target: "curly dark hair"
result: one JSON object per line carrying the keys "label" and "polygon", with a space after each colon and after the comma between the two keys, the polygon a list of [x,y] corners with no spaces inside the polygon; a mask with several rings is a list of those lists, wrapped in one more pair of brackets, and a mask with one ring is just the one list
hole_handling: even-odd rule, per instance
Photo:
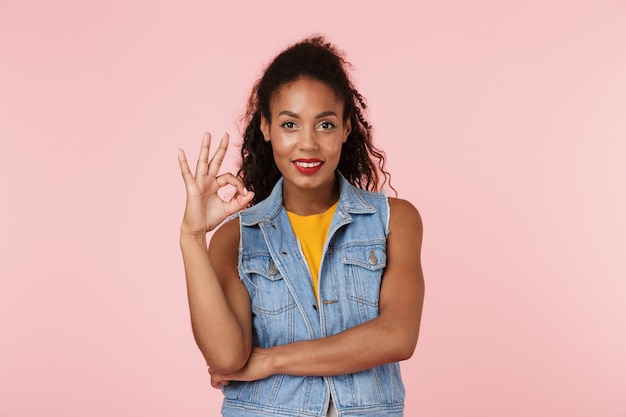
{"label": "curly dark hair", "polygon": [[[385,153],[372,144],[372,128],[365,116],[366,102],[348,77],[347,68],[353,68],[340,51],[321,36],[314,36],[303,40],[293,45],[282,52],[268,65],[262,77],[254,84],[243,120],[246,127],[243,133],[243,143],[241,149],[241,163],[237,174],[243,181],[247,189],[254,191],[255,195],[250,204],[253,205],[267,198],[281,175],[274,161],[271,143],[265,141],[261,129],[261,119],[271,120],[270,104],[281,86],[305,76],[318,80],[328,85],[344,102],[344,123],[349,119],[351,123],[351,130],[342,148],[339,163],[337,169],[350,183],[360,188],[376,192],[385,184],[390,182],[391,176],[385,169]],[[384,178],[380,181],[381,173]]]}

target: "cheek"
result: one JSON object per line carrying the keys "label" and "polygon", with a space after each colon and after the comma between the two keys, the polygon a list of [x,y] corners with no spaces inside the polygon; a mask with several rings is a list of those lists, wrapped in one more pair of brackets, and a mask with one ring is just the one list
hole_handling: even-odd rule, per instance
{"label": "cheek", "polygon": [[329,152],[330,152],[337,155],[337,157],[339,157],[343,147],[344,143],[341,139],[342,138],[336,138],[338,139],[333,142],[332,147],[329,147]]}
{"label": "cheek", "polygon": [[272,136],[272,150],[276,163],[279,164],[286,158],[290,156],[292,150],[288,143],[283,140],[277,140],[278,138]]}

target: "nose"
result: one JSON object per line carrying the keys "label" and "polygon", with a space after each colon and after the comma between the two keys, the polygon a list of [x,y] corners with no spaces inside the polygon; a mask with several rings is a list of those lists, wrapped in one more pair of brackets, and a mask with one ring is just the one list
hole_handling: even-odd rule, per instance
{"label": "nose", "polygon": [[318,150],[317,133],[314,127],[307,127],[301,131],[299,139],[299,148],[302,150]]}

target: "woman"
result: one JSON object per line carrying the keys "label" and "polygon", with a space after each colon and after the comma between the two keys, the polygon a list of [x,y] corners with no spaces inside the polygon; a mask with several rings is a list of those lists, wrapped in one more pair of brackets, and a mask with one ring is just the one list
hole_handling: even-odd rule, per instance
{"label": "woman", "polygon": [[[223,137],[213,156],[209,161],[210,135],[204,136],[195,174],[191,173],[184,152],[179,150],[179,163],[188,194],[180,241],[184,260],[193,333],[209,367],[212,385],[223,390],[225,398],[222,410],[223,416],[364,416],[401,416],[404,404],[404,391],[398,361],[410,358],[417,343],[424,293],[420,256],[422,229],[419,213],[409,202],[379,193],[379,172],[387,179],[383,154],[372,145],[371,129],[363,114],[364,102],[346,74],[347,63],[339,52],[322,38],[316,37],[301,41],[279,54],[254,86],[248,107],[239,175],[228,173],[217,175],[228,146],[228,134]],[[219,198],[217,191],[228,184],[238,190],[231,200]],[[234,213],[214,234],[207,250],[206,235]]]}

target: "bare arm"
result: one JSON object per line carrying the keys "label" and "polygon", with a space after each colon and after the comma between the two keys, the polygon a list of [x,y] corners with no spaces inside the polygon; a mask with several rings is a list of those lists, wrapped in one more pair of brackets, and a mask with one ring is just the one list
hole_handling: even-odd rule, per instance
{"label": "bare arm", "polygon": [[[248,299],[246,304],[236,286],[231,285],[232,275],[224,274],[219,279],[221,263],[216,267],[207,249],[206,234],[215,228],[229,215],[246,206],[252,197],[252,193],[245,190],[242,182],[230,173],[217,175],[228,145],[228,138],[226,134],[211,160],[207,159],[209,155],[210,136],[206,134],[203,140],[195,175],[191,173],[184,152],[179,150],[179,162],[187,193],[187,200],[181,229],[180,244],[184,263],[192,328],[196,342],[209,366],[222,372],[233,372],[242,368],[248,359],[251,351],[250,303]],[[231,248],[230,253],[225,248],[220,259],[232,260],[232,240],[239,238],[232,233],[234,221],[215,233],[214,239],[225,241],[225,247]],[[229,201],[222,200],[217,193],[219,189],[229,184],[237,189],[237,194]],[[236,253],[237,247],[235,242],[234,269],[236,274]]]}
{"label": "bare arm", "polygon": [[282,345],[266,349],[255,348],[246,367],[237,373],[224,375],[212,369],[212,384],[216,387],[231,380],[256,380],[275,374],[322,376],[353,373],[383,364],[407,359],[413,354],[418,338],[424,294],[424,283],[420,258],[422,234],[422,224],[418,211],[409,203],[403,200],[390,199],[390,232],[387,242],[387,264],[383,277],[379,303],[380,315],[371,321],[325,338]]}

